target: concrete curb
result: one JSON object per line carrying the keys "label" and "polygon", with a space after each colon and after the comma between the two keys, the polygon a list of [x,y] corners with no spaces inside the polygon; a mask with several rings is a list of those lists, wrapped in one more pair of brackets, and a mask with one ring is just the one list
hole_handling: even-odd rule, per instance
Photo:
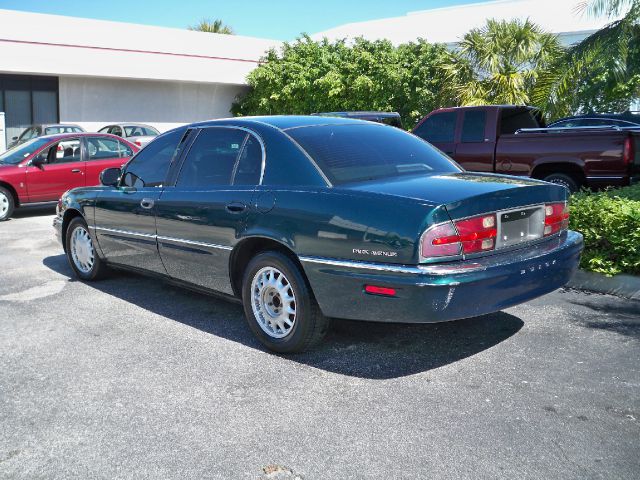
{"label": "concrete curb", "polygon": [[623,297],[636,300],[640,300],[640,277],[636,276],[622,274],[611,277],[595,273],[582,270],[578,270],[566,286],[572,288],[591,291]]}

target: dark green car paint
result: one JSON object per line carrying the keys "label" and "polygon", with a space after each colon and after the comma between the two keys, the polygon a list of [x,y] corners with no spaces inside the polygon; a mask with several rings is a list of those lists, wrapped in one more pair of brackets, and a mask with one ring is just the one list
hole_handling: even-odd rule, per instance
{"label": "dark green car paint", "polygon": [[[528,205],[567,200],[566,189],[540,181],[497,175],[460,172],[414,176],[331,186],[308,155],[280,128],[286,125],[325,123],[360,123],[352,120],[299,117],[267,117],[215,121],[191,125],[190,129],[237,126],[248,129],[264,143],[265,161],[262,184],[255,187],[220,187],[201,189],[176,187],[175,180],[189,148],[173,161],[164,188],[97,187],[76,189],[64,194],[56,225],[60,236],[72,215],[81,214],[87,221],[101,258],[113,265],[145,270],[205,289],[238,296],[238,280],[243,275],[233,267],[248,239],[268,240],[285,248],[298,258],[323,312],[328,316],[385,321],[441,321],[489,312],[538,296],[565,284],[576,268],[582,246],[581,235],[570,232],[548,238],[538,244],[451,262],[452,274],[418,270],[420,237],[429,226],[478,214]],[[392,286],[399,292],[392,298],[364,295],[363,286],[370,283]],[[138,205],[143,198],[153,200],[154,207],[147,211]],[[228,204],[244,205],[240,211],[229,211]],[[377,268],[384,266],[399,267],[397,272]],[[476,269],[467,274],[467,266]],[[344,262],[333,266],[332,261]]]}

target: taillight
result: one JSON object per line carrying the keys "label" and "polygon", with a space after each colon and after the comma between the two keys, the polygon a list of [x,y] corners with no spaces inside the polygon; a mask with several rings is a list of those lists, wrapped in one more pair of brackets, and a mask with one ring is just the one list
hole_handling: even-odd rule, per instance
{"label": "taillight", "polygon": [[134,143],[138,146],[142,146],[142,145],[141,141],[137,140],[135,140]]}
{"label": "taillight", "polygon": [[370,285],[365,285],[365,292],[371,294],[375,295],[390,296],[395,296],[396,290],[392,288],[378,286]]}
{"label": "taillight", "polygon": [[421,248],[422,258],[449,256],[458,255],[462,253],[474,253],[493,250],[495,246],[495,241],[497,234],[495,214],[487,214],[466,219],[442,224],[430,228],[423,234]]}
{"label": "taillight", "polygon": [[545,219],[544,236],[548,236],[563,230],[568,229],[569,221],[569,213],[568,206],[565,202],[561,203],[545,204]]}
{"label": "taillight", "polygon": [[628,166],[633,162],[634,152],[634,145],[632,137],[628,136],[625,141],[623,149],[623,163]]}

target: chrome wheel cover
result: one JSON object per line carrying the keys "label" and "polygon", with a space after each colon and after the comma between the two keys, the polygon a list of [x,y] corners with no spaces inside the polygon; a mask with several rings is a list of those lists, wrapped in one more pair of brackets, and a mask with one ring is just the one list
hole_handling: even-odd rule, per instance
{"label": "chrome wheel cover", "polygon": [[89,235],[87,230],[82,226],[78,226],[73,230],[70,243],[71,257],[77,269],[83,273],[87,274],[90,273],[93,267],[95,258],[95,254],[91,238]]}
{"label": "chrome wheel cover", "polygon": [[9,198],[2,192],[0,192],[0,218],[4,218],[7,214],[8,212],[10,203],[9,202]]}
{"label": "chrome wheel cover", "polygon": [[263,331],[272,338],[280,339],[290,334],[295,324],[296,318],[296,299],[292,286],[284,274],[275,267],[264,267],[254,274],[251,285],[251,301],[254,317]]}

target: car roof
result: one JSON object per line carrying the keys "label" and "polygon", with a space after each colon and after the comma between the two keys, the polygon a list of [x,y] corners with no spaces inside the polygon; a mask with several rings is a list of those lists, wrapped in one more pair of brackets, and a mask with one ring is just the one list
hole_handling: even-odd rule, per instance
{"label": "car roof", "polygon": [[126,127],[132,126],[135,127],[147,127],[151,128],[156,129],[156,128],[150,125],[142,123],[132,122],[123,122],[121,123],[117,123],[106,125],[105,127],[101,127],[103,128],[115,126]]}
{"label": "car roof", "polygon": [[282,115],[280,116],[267,116],[237,117],[199,122],[189,125],[193,127],[214,126],[217,124],[223,125],[252,126],[268,125],[283,130],[301,127],[329,125],[347,125],[351,124],[356,125],[375,125],[371,122],[363,120],[340,117],[331,117],[304,115]]}
{"label": "car roof", "polygon": [[338,112],[322,112],[310,114],[313,116],[331,116],[348,117],[370,116],[374,116],[383,118],[392,117],[398,117],[401,115],[397,112],[375,111],[342,111]]}
{"label": "car roof", "polygon": [[73,133],[62,133],[46,135],[41,136],[36,138],[43,139],[54,141],[63,140],[67,138],[92,137],[97,137],[112,138],[120,141],[124,140],[127,144],[131,145],[131,143],[121,137],[105,133],[89,132],[77,132]]}

